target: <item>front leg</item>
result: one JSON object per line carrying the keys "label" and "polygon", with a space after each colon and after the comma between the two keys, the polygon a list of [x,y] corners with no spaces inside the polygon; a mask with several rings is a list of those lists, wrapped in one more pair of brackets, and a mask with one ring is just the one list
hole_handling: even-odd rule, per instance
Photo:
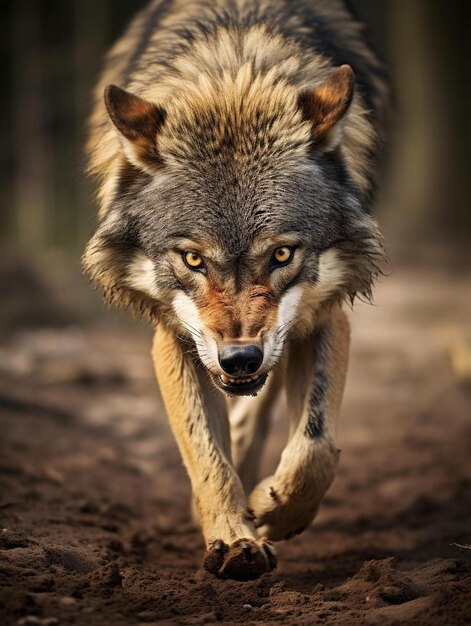
{"label": "front leg", "polygon": [[302,532],[312,521],[323,497],[333,480],[338,463],[339,452],[336,446],[336,424],[343,393],[348,359],[349,339],[349,324],[345,314],[339,307],[333,309],[327,320],[319,324],[309,340],[293,341],[289,347],[286,377],[286,386],[290,424],[290,436],[275,474],[259,483],[249,497],[249,503],[255,514],[259,534],[276,541],[289,538]]}
{"label": "front leg", "polygon": [[205,371],[200,367],[196,367],[192,357],[186,352],[172,331],[160,324],[156,331],[152,352],[157,377],[169,420],[191,480],[196,508],[207,547],[203,566],[212,573],[220,577],[244,580],[256,578],[276,566],[276,558],[270,544],[264,540],[258,540],[252,517],[249,513],[242,485],[232,466],[230,447],[230,434],[226,406],[222,395],[213,388]]}
{"label": "front leg", "polygon": [[259,392],[255,398],[250,396],[240,397],[232,400],[229,405],[229,419],[231,427],[232,453],[235,468],[246,493],[250,493],[259,480],[259,469],[262,455],[268,434],[271,413],[277,401],[282,382],[279,370],[271,372],[265,387]]}

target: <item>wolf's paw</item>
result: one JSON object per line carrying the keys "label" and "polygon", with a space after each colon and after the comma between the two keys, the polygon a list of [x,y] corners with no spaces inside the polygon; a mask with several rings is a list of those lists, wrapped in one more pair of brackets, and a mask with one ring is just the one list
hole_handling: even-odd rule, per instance
{"label": "wolf's paw", "polygon": [[206,552],[203,561],[204,568],[209,572],[220,578],[232,579],[242,581],[253,580],[274,569],[278,563],[275,552],[269,541],[265,539],[240,539],[228,546],[221,540],[217,540],[212,543]]}
{"label": "wolf's paw", "polygon": [[258,483],[249,498],[249,505],[254,514],[254,522],[260,536],[264,536],[273,541],[287,540],[303,532],[310,524],[314,518],[317,511],[317,501],[308,490],[301,490],[297,493],[285,494],[277,486],[272,476]]}

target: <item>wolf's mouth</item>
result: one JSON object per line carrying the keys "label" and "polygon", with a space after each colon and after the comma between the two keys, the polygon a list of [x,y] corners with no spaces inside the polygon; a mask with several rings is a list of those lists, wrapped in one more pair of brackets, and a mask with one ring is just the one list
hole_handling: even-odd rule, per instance
{"label": "wolf's mouth", "polygon": [[218,387],[226,393],[233,396],[238,395],[254,395],[262,388],[266,381],[268,374],[263,374],[243,377],[239,378],[232,378],[224,374],[214,377],[214,379]]}

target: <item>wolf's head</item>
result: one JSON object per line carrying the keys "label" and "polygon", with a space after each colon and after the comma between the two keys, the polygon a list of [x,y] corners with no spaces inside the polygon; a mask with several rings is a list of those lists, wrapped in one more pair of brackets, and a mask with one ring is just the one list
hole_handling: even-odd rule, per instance
{"label": "wolf's head", "polygon": [[[332,72],[320,86],[300,90],[270,75],[252,76],[250,67],[242,68],[235,77],[226,76],[217,82],[203,82],[180,93],[162,107],[111,85],[104,95],[109,114],[119,134],[122,148],[119,168],[115,173],[113,197],[105,216],[85,253],[85,265],[94,280],[101,284],[108,299],[170,324],[183,339],[191,342],[216,385],[230,395],[254,394],[264,383],[269,372],[279,360],[288,335],[310,331],[321,309],[338,299],[362,294],[368,297],[382,254],[381,238],[376,226],[364,209],[364,191],[358,183],[358,163],[352,163],[352,150],[343,151],[346,142],[354,143],[356,107],[353,74],[347,65]],[[361,150],[357,159],[367,159]]]}

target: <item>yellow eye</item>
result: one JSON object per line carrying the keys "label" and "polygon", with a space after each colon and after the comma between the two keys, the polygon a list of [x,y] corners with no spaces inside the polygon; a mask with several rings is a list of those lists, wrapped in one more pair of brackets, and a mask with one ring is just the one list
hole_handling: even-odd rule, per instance
{"label": "yellow eye", "polygon": [[189,268],[195,270],[204,268],[204,263],[203,259],[200,255],[195,252],[189,251],[183,252],[183,259],[185,263]]}
{"label": "yellow eye", "polygon": [[288,263],[291,259],[293,255],[293,249],[287,246],[283,246],[278,248],[274,251],[273,258],[274,262],[280,264],[284,264]]}

